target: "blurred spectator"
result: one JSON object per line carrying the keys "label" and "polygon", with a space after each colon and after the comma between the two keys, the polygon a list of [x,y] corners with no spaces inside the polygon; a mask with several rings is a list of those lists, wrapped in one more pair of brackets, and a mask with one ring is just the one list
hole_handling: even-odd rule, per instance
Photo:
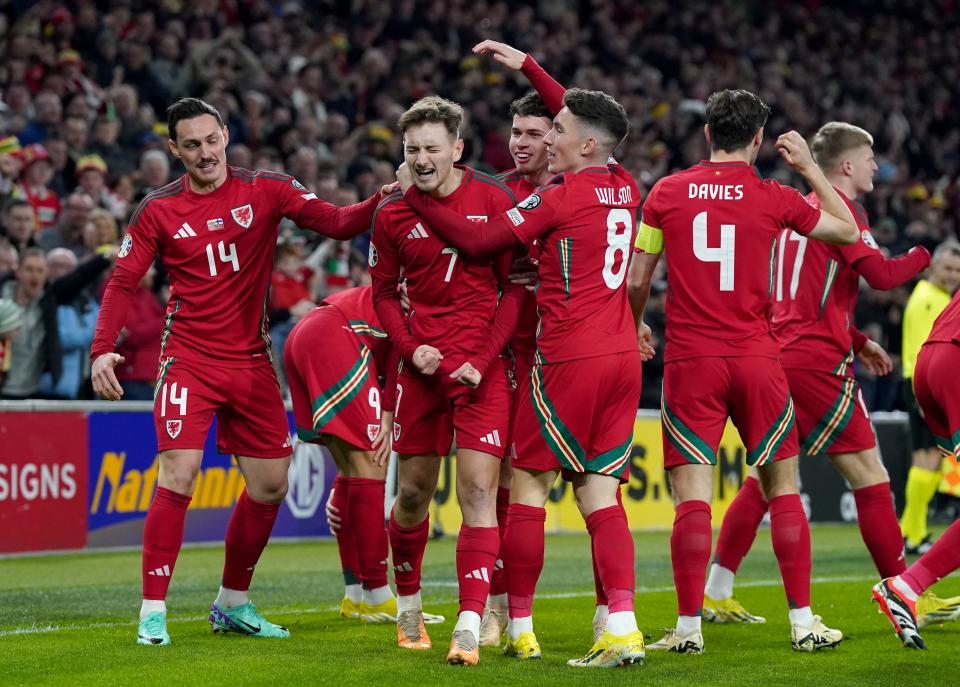
{"label": "blurred spectator", "polygon": [[[80,291],[73,300],[57,306],[57,323],[62,361],[60,380],[54,383],[52,373],[48,371],[41,376],[39,394],[46,398],[63,399],[77,399],[82,383],[89,375],[89,347],[93,339],[99,307],[95,301],[84,291]],[[56,248],[48,253],[48,281],[52,282],[61,279],[75,270],[78,265],[78,258],[73,252],[65,248]]]}
{"label": "blurred spectator", "polygon": [[13,271],[16,267],[19,254],[17,250],[10,242],[4,238],[0,240],[0,275]]}
{"label": "blurred spectator", "polygon": [[0,201],[16,196],[17,191],[16,183],[22,170],[21,146],[16,136],[6,136],[0,140]]}
{"label": "blurred spectator", "polygon": [[42,144],[53,132],[57,131],[61,123],[62,113],[62,103],[57,94],[51,91],[42,91],[33,99],[34,117],[17,135],[22,146],[33,144]]}
{"label": "blurred spectator", "polygon": [[42,144],[29,144],[22,150],[23,168],[21,174],[20,193],[33,207],[35,218],[35,225],[38,230],[47,228],[56,224],[60,209],[60,199],[54,191],[48,187],[53,177],[54,169],[49,159],[49,155]]}
{"label": "blurred spectator", "polygon": [[13,199],[8,202],[3,209],[3,232],[8,241],[21,253],[27,248],[36,246],[35,219],[32,205],[25,200]]}
{"label": "blurred spectator", "polygon": [[11,364],[11,357],[10,352],[12,340],[16,338],[22,325],[23,309],[14,300],[0,298],[0,387],[5,375]]}
{"label": "blurred spectator", "polygon": [[51,250],[58,247],[68,247],[79,255],[83,253],[82,242],[82,231],[90,212],[94,207],[93,200],[86,194],[80,192],[69,195],[64,203],[59,221],[56,226],[44,230],[38,235],[37,242],[45,250]]}
{"label": "blurred spectator", "polygon": [[117,366],[116,374],[124,390],[123,400],[152,400],[163,331],[164,309],[154,289],[157,272],[152,265],[142,279],[134,297],[129,313],[126,326],[121,330],[118,344],[117,353],[124,357],[124,362]]}
{"label": "blurred spectator", "polygon": [[139,172],[139,180],[135,195],[137,202],[150,193],[166,185],[170,180],[170,164],[168,154],[158,150],[148,150],[140,157]]}
{"label": "blurred spectator", "polygon": [[76,175],[78,190],[83,192],[93,200],[95,206],[106,209],[117,219],[125,219],[127,215],[127,203],[107,187],[108,166],[99,155],[94,154],[81,157],[76,163]]}
{"label": "blurred spectator", "polygon": [[76,270],[55,281],[47,282],[48,266],[46,255],[41,248],[29,248],[21,253],[16,273],[0,277],[0,297],[13,300],[24,309],[23,324],[18,335],[13,340],[10,349],[11,365],[0,389],[0,398],[21,399],[36,397],[39,391],[41,375],[49,371],[54,385],[59,383],[63,370],[63,364],[56,307],[70,302],[102,272],[111,265],[117,253],[108,256],[98,255],[80,264]]}

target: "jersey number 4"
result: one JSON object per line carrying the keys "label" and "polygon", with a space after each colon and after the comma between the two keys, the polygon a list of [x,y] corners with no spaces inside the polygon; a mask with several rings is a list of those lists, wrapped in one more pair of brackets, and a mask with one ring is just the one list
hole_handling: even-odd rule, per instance
{"label": "jersey number 4", "polygon": [[719,247],[709,247],[707,239],[707,212],[703,211],[694,218],[693,225],[693,251],[696,258],[703,262],[718,262],[720,267],[719,291],[734,291],[735,240],[735,224],[721,224],[720,243]]}

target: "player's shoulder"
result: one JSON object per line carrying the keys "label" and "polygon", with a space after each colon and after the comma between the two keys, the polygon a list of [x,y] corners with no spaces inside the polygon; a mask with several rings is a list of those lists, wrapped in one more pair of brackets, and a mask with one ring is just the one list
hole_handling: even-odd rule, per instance
{"label": "player's shoulder", "polygon": [[178,197],[186,188],[186,178],[184,176],[146,195],[135,210],[129,221],[129,226],[136,227],[146,211],[155,212],[160,208],[175,203]]}
{"label": "player's shoulder", "polygon": [[508,184],[522,180],[522,176],[516,167],[494,175],[493,175],[495,179],[505,184]]}
{"label": "player's shoulder", "polygon": [[254,186],[270,186],[278,184],[287,184],[293,187],[297,192],[306,192],[306,188],[292,176],[282,172],[272,170],[260,169],[255,170],[234,166],[228,166],[228,172],[231,178],[243,184]]}
{"label": "player's shoulder", "polygon": [[858,225],[861,230],[869,230],[869,217],[865,207],[857,201],[853,199],[849,199],[841,193],[841,196],[845,201],[851,210]]}
{"label": "player's shoulder", "polygon": [[403,193],[398,189],[386,196],[379,202],[374,212],[372,223],[375,227],[378,223],[382,226],[388,226],[391,221],[404,215],[413,212],[409,205],[404,199]]}
{"label": "player's shoulder", "polygon": [[498,192],[505,195],[513,201],[513,204],[516,204],[516,199],[513,189],[495,175],[484,172],[475,168],[467,168],[472,174],[471,181],[474,183],[484,184],[492,188],[496,194]]}

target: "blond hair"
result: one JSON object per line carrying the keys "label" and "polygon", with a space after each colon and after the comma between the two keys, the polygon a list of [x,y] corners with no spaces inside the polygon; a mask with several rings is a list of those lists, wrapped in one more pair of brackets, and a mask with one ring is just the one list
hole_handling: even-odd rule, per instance
{"label": "blond hair", "polygon": [[426,123],[442,123],[451,136],[458,137],[464,114],[463,107],[449,100],[436,96],[427,96],[417,101],[399,117],[398,124],[401,132],[405,133],[409,128]]}
{"label": "blond hair", "polygon": [[862,128],[845,122],[834,121],[824,124],[813,137],[810,148],[816,161],[821,168],[826,171],[831,169],[841,161],[845,153],[865,145],[872,146],[874,140],[871,134]]}

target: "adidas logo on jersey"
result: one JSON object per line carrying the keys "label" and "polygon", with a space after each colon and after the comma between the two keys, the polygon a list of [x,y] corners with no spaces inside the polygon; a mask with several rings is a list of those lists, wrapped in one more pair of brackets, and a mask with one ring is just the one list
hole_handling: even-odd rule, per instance
{"label": "adidas logo on jersey", "polygon": [[498,430],[494,430],[493,432],[489,433],[485,436],[480,439],[481,442],[486,443],[498,447],[498,448],[502,446]]}
{"label": "adidas logo on jersey", "polygon": [[184,222],[181,227],[174,235],[174,239],[179,239],[193,237],[198,236],[188,223]]}
{"label": "adidas logo on jersey", "polygon": [[421,223],[417,223],[413,229],[407,234],[407,238],[412,239],[428,238],[428,235]]}
{"label": "adidas logo on jersey", "polygon": [[168,564],[163,565],[165,566],[160,567],[148,572],[148,575],[154,576],[169,577],[172,575]]}
{"label": "adidas logo on jersey", "polygon": [[481,580],[489,583],[489,578],[488,569],[485,567],[477,569],[473,571],[464,575],[464,579],[472,579]]}
{"label": "adidas logo on jersey", "polygon": [[404,562],[399,565],[394,566],[394,570],[397,572],[412,572],[414,567],[408,562]]}

